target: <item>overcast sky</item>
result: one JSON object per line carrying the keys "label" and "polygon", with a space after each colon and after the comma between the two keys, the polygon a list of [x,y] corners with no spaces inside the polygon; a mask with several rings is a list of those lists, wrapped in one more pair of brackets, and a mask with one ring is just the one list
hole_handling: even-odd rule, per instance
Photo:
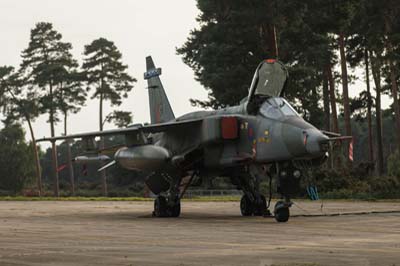
{"label": "overcast sky", "polygon": [[[74,56],[81,61],[84,46],[96,38],[103,37],[113,41],[123,54],[123,62],[129,65],[129,73],[138,80],[133,90],[120,108],[133,113],[135,123],[149,121],[148,99],[146,87],[146,83],[143,79],[143,74],[145,70],[145,59],[146,55],[152,55],[156,65],[163,68],[162,81],[176,116],[195,110],[189,103],[190,98],[205,100],[208,95],[199,83],[195,81],[192,70],[182,62],[181,57],[176,54],[176,48],[184,43],[189,34],[190,30],[198,26],[195,19],[200,12],[196,9],[196,0],[154,0],[150,1],[138,0],[6,0],[0,0],[0,65],[12,65],[17,67],[21,63],[20,52],[27,47],[31,30],[37,22],[45,21],[53,23],[55,29],[62,33],[64,41],[72,42]],[[98,100],[91,100],[87,104],[80,113],[70,117],[69,128],[69,133],[76,133],[98,130]],[[47,122],[48,116],[44,115],[33,124],[37,137],[50,136],[50,130]],[[350,96],[356,96],[365,85],[361,81],[350,86]],[[56,134],[60,135],[63,131],[61,122],[56,129]],[[390,103],[386,97],[383,101],[383,108],[387,107]],[[106,102],[105,115],[112,110]],[[106,125],[105,129],[113,128],[113,125]]]}

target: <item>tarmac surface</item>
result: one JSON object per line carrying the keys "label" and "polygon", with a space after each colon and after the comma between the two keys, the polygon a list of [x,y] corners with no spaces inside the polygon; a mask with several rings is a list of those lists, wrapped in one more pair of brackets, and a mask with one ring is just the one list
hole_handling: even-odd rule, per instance
{"label": "tarmac surface", "polygon": [[[400,265],[400,202],[370,202],[326,201],[321,213],[320,202],[301,201],[291,208],[292,216],[288,223],[277,223],[273,218],[253,217],[240,217],[239,202],[182,202],[182,214],[180,218],[151,218],[152,202],[65,202],[61,201],[25,202],[2,201],[0,205],[0,265],[171,265],[265,265],[269,266],[363,265]],[[322,214],[377,212],[370,214],[355,214],[335,216],[318,216]]]}

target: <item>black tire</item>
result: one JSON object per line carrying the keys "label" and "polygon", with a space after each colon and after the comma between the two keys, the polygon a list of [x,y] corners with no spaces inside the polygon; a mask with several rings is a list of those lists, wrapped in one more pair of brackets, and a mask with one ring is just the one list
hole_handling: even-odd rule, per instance
{"label": "black tire", "polygon": [[173,217],[179,217],[181,212],[181,204],[179,200],[178,200],[170,210],[170,216]]}
{"label": "black tire", "polygon": [[162,196],[159,196],[155,199],[154,204],[154,216],[159,217],[167,217],[168,215],[167,208],[167,202],[166,198]]}
{"label": "black tire", "polygon": [[285,206],[285,203],[281,201],[278,201],[275,206],[274,215],[277,222],[286,222],[289,220],[290,214],[289,207]]}
{"label": "black tire", "polygon": [[242,216],[251,216],[253,214],[254,208],[253,204],[249,197],[247,195],[243,195],[241,199],[240,206],[240,208]]}
{"label": "black tire", "polygon": [[264,216],[267,212],[266,203],[266,199],[264,195],[260,195],[260,200],[262,201],[257,203],[259,204],[255,204],[254,209],[254,216]]}

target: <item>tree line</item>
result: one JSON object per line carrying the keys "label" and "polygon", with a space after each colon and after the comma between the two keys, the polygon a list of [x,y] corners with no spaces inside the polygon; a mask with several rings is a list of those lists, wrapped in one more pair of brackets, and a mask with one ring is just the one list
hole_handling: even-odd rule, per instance
{"label": "tree line", "polygon": [[[191,103],[205,107],[217,108],[236,104],[248,94],[249,82],[254,74],[248,69],[254,69],[262,58],[277,58],[285,63],[289,69],[290,80],[285,95],[305,118],[313,124],[327,130],[350,136],[354,136],[354,130],[367,120],[367,161],[374,166],[377,174],[381,175],[386,173],[386,160],[399,161],[400,139],[399,83],[400,41],[400,2],[393,0],[257,0],[242,1],[238,0],[217,1],[213,0],[197,0],[197,6],[201,12],[197,19],[200,26],[192,30],[186,42],[176,52],[182,56],[185,63],[193,69],[197,80],[209,91],[208,100],[204,101],[193,99]],[[358,97],[351,98],[348,92],[354,88],[353,82],[362,79],[366,85]],[[381,95],[390,95],[391,104],[388,110],[382,110]],[[383,132],[383,119],[389,120],[391,124],[389,131]],[[396,147],[392,149],[387,142],[391,135],[395,136],[394,143]],[[363,149],[360,148],[355,155],[363,158]],[[354,137],[355,144],[365,135]],[[352,167],[351,163],[343,162],[347,169]],[[349,150],[347,145],[345,149],[348,156]]]}
{"label": "tree line", "polygon": [[[21,52],[21,63],[19,67],[9,66],[0,66],[0,105],[5,118],[4,123],[5,127],[1,132],[0,136],[6,136],[10,131],[15,133],[14,139],[8,143],[2,143],[6,146],[16,142],[22,145],[20,151],[26,149],[23,136],[22,130],[18,124],[23,121],[27,122],[30,131],[32,151],[24,154],[32,154],[34,158],[37,186],[41,195],[42,188],[40,160],[32,123],[36,118],[42,115],[47,115],[50,128],[50,136],[55,137],[55,123],[63,122],[64,128],[64,136],[68,134],[68,116],[77,113],[89,98],[99,100],[99,130],[102,131],[105,123],[112,122],[122,127],[132,122],[132,113],[121,111],[115,111],[109,114],[104,114],[104,102],[109,102],[111,106],[121,106],[123,98],[127,98],[136,80],[127,71],[128,66],[122,63],[122,55],[114,43],[104,38],[99,38],[84,47],[84,53],[83,64],[80,66],[72,54],[72,44],[63,40],[62,34],[55,29],[51,23],[45,22],[38,22],[30,33],[30,40],[26,49]],[[54,195],[59,196],[59,168],[56,143],[52,141],[52,170],[54,190]],[[67,161],[71,184],[72,195],[74,193],[74,174],[70,144],[67,142]],[[3,172],[5,180],[11,180],[29,176],[15,171]],[[101,171],[103,195],[107,194],[106,172]],[[24,163],[12,164],[14,167],[24,169],[29,159]],[[2,145],[2,155],[6,157],[11,155],[3,153],[7,149]],[[104,140],[100,139],[99,149],[104,148]],[[12,149],[18,148],[14,144]],[[20,159],[26,159],[26,155]]]}
{"label": "tree line", "polygon": [[[190,32],[187,41],[176,50],[185,63],[193,69],[196,79],[210,92],[207,101],[192,99],[192,103],[203,107],[218,108],[236,104],[247,95],[254,69],[262,59],[277,58],[287,65],[290,76],[285,95],[305,119],[320,128],[354,137],[354,163],[347,162],[349,145],[343,145],[346,156],[340,157],[341,152],[334,153],[335,160],[326,166],[348,172],[352,172],[361,179],[365,171],[357,166],[364,162],[369,174],[400,176],[400,120],[398,95],[400,51],[400,2],[393,0],[284,0],[222,0],[196,0],[200,13],[198,17],[199,26]],[[52,149],[44,153],[37,149],[31,123],[40,115],[49,116],[50,135],[54,136],[54,123],[64,122],[64,134],[68,133],[68,117],[79,111],[88,98],[99,99],[99,130],[103,129],[104,123],[113,122],[121,127],[131,123],[131,114],[119,111],[103,115],[103,105],[105,100],[117,107],[132,89],[136,80],[128,74],[127,67],[122,61],[122,56],[113,42],[102,38],[97,39],[84,47],[83,64],[79,65],[71,53],[72,44],[64,41],[61,34],[54,29],[51,23],[40,22],[32,29],[29,44],[21,54],[22,64],[18,67],[8,66],[0,67],[0,109],[5,115],[4,128],[0,133],[0,145],[12,145],[16,150],[10,149],[10,154],[27,154],[31,157],[21,167],[19,175],[22,179],[36,173],[37,187],[42,188],[41,172],[53,175],[54,194],[59,195],[57,152],[54,142]],[[78,150],[80,143],[64,143],[58,147],[67,153],[68,171],[72,194],[74,190],[74,168],[71,164],[71,154]],[[32,142],[30,155],[25,145],[16,122],[24,122],[29,125]],[[327,187],[341,187],[332,183],[341,174],[326,171],[320,175],[333,177],[325,182]],[[363,81],[365,85],[359,96],[349,97],[356,81]],[[386,109],[382,109],[382,95],[390,96],[391,105]],[[102,193],[107,195],[107,176],[102,174]],[[117,144],[117,140],[102,139],[99,146],[104,148],[104,141]],[[40,159],[47,166],[42,170],[39,166]],[[13,142],[9,140],[10,133],[17,136]],[[389,182],[386,187],[400,187]]]}

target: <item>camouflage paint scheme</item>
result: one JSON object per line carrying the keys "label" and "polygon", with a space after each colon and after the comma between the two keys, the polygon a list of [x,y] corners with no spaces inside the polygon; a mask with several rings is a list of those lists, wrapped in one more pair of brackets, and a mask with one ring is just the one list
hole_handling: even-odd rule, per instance
{"label": "camouflage paint scheme", "polygon": [[277,188],[283,199],[275,207],[275,216],[279,222],[285,222],[289,217],[290,197],[296,190],[301,176],[300,165],[322,163],[327,156],[329,138],[302,118],[282,96],[288,77],[287,71],[283,64],[275,60],[264,60],[257,68],[247,96],[239,105],[218,110],[194,112],[175,118],[171,107],[160,79],[161,69],[156,67],[151,57],[146,57],[147,70],[144,76],[148,83],[151,125],[136,125],[122,129],[88,133],[45,139],[52,141],[75,138],[92,139],[97,136],[124,135],[127,143],[116,152],[110,166],[115,163],[121,167],[136,171],[142,171],[147,174],[147,185],[157,196],[154,212],[155,216],[180,216],[180,200],[188,185],[182,188],[185,176],[192,176],[186,183],[191,184],[195,178],[203,180],[219,176],[229,176],[233,183],[244,192],[241,204],[242,215],[262,215],[269,214],[266,204],[265,196],[260,193],[259,186],[260,180],[272,175],[277,176]]}

